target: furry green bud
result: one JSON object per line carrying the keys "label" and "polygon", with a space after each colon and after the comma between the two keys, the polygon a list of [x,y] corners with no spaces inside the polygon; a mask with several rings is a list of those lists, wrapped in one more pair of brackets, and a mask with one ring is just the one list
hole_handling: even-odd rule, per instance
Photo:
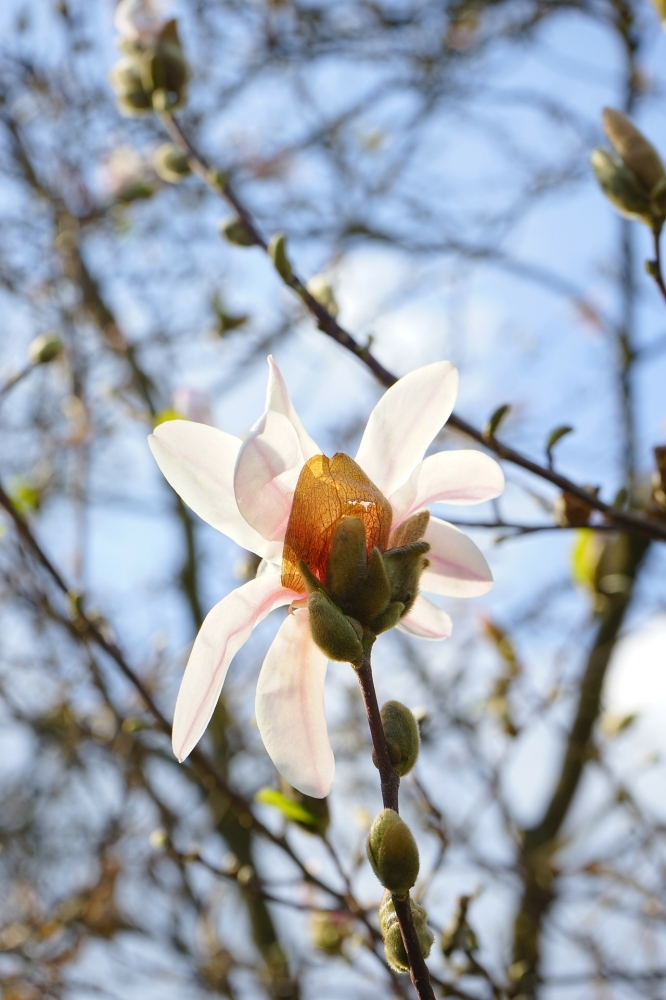
{"label": "furry green bud", "polygon": [[363,521],[356,517],[346,517],[337,525],[333,534],[326,570],[326,585],[333,599],[343,607],[353,600],[360,583],[366,575],[366,530]]}
{"label": "furry green bud", "polygon": [[184,92],[189,76],[189,70],[180,41],[176,20],[171,20],[163,28],[156,45],[145,50],[140,59],[141,72],[144,88],[149,91],[163,91],[170,96],[167,103],[172,107],[179,105],[184,98]]}
{"label": "furry green bud", "polygon": [[354,626],[323,590],[316,590],[310,594],[308,600],[309,620],[312,637],[317,646],[332,660],[354,663],[358,663],[362,660],[363,652],[361,642]]}
{"label": "furry green bud", "polygon": [[405,611],[405,606],[400,602],[391,602],[387,607],[371,624],[371,630],[376,636],[395,627],[399,622]]}
{"label": "furry green bud", "polygon": [[650,192],[665,173],[664,166],[657,151],[628,117],[615,109],[604,108],[602,118],[604,130],[611,144],[626,166],[630,168]]}
{"label": "furry green bud", "polygon": [[367,854],[372,867],[380,883],[393,894],[404,898],[415,883],[419,873],[419,855],[417,845],[409,828],[394,810],[384,809],[374,820],[367,840]]}
{"label": "furry green bud", "polygon": [[152,109],[151,93],[144,88],[140,70],[135,60],[131,58],[124,58],[114,65],[109,74],[109,78],[117,99],[120,110],[127,115],[145,114]]}
{"label": "furry green bud", "polygon": [[653,208],[653,213],[661,217],[666,216],[666,177],[662,177],[656,184],[651,193],[651,200]]}
{"label": "furry green bud", "polygon": [[166,143],[159,146],[155,152],[153,158],[154,169],[159,177],[166,182],[174,184],[181,181],[191,173],[188,156],[172,143]]}
{"label": "furry green bud", "polygon": [[[388,701],[381,709],[382,724],[393,766],[397,773],[402,777],[411,771],[416,763],[420,749],[420,734],[418,724],[412,712],[404,705],[397,701]],[[373,761],[377,767],[376,755],[373,751]]]}
{"label": "furry green bud", "polygon": [[254,241],[244,222],[239,218],[234,217],[224,221],[220,225],[220,231],[222,236],[230,243],[237,246],[247,247],[254,245]]}
{"label": "furry green bud", "polygon": [[271,239],[268,246],[268,252],[272,259],[276,270],[285,282],[291,282],[293,275],[292,268],[287,255],[287,237],[283,232],[277,232]]}
{"label": "furry green bud", "polygon": [[40,335],[32,340],[28,348],[28,356],[33,365],[45,364],[49,363],[59,356],[63,350],[63,344],[60,338],[54,332]]}
{"label": "furry green bud", "polygon": [[[379,909],[379,921],[384,941],[386,958],[389,965],[394,971],[401,973],[409,972],[409,962],[404,945],[391,894],[386,891]],[[424,908],[410,898],[410,905],[413,922],[422,955],[425,959],[429,956],[434,939],[434,935],[427,924],[427,914]]]}
{"label": "furry green bud", "polygon": [[415,541],[397,548],[389,549],[383,556],[383,562],[391,587],[391,600],[401,602],[404,606],[403,616],[410,610],[418,594],[418,587],[421,574],[428,564],[425,554],[429,551],[429,543],[422,541]]}
{"label": "furry green bud", "polygon": [[631,168],[618,157],[601,148],[593,150],[590,162],[603,192],[620,213],[626,216],[650,219],[650,192]]}

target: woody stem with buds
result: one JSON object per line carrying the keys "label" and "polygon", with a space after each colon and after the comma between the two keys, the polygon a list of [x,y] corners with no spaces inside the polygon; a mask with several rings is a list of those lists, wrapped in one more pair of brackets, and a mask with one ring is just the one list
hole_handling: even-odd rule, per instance
{"label": "woody stem with buds", "polygon": [[[371,652],[373,639],[363,641],[364,653],[361,664],[355,666],[367,715],[373,747],[380,776],[382,798],[384,807],[399,812],[399,792],[400,778],[392,764],[383,726],[372,673]],[[419,1000],[436,1000],[429,973],[416,933],[409,896],[402,898],[392,895],[393,902],[403,941],[410,965],[410,976]]]}

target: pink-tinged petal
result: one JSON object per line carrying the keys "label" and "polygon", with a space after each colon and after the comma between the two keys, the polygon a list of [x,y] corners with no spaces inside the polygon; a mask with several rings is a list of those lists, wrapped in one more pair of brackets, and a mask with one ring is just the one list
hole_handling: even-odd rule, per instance
{"label": "pink-tinged petal", "polygon": [[442,451],[425,459],[417,465],[406,483],[389,497],[393,512],[394,528],[411,514],[435,502],[454,504],[477,504],[500,496],[504,488],[504,476],[498,463],[488,455],[476,450]]}
{"label": "pink-tinged petal", "polygon": [[402,378],[386,391],[370,415],[356,458],[357,462],[368,476],[387,497],[405,483],[415,467],[421,460],[426,450],[450,415],[457,395],[458,373],[451,363],[444,360],[415,370]]}
{"label": "pink-tinged petal", "polygon": [[474,597],[484,594],[491,589],[493,582],[492,574],[483,555],[476,545],[464,532],[445,521],[431,517],[425,535],[425,540],[430,543],[431,548],[427,555],[430,564],[421,577],[420,590],[447,596],[464,597]]}
{"label": "pink-tinged petal", "polygon": [[238,508],[248,524],[270,542],[284,539],[298,476],[304,463],[303,455],[296,430],[288,418],[279,412],[268,410],[257,423],[243,443],[239,452],[234,475],[234,491]]}
{"label": "pink-tinged petal", "polygon": [[428,640],[440,640],[450,637],[452,630],[452,623],[448,614],[419,593],[410,611],[398,624],[398,629],[416,637]]}
{"label": "pink-tinged petal", "polygon": [[243,547],[267,558],[278,558],[280,546],[268,542],[248,524],[239,512],[233,490],[233,473],[241,443],[240,439],[211,426],[182,420],[172,420],[159,425],[148,439],[152,453],[165,478],[187,505],[199,516]]}
{"label": "pink-tinged petal", "polygon": [[256,719],[265,747],[280,774],[299,791],[317,798],[324,798],[331,790],[335,766],[328,735],[324,704],[324,686],[327,663],[326,657],[313,642],[310,632],[307,609],[300,609],[285,619],[265,658],[260,674],[256,694]]}
{"label": "pink-tinged petal", "polygon": [[314,456],[321,453],[321,449],[308,434],[298,416],[290,398],[284,378],[277,364],[272,356],[268,356],[269,374],[266,401],[266,410],[272,410],[282,414],[288,418],[296,430],[305,461]]}
{"label": "pink-tinged petal", "polygon": [[275,608],[289,603],[296,595],[282,586],[280,574],[265,574],[230,593],[208,613],[195,640],[180,687],[174,715],[172,739],[174,752],[180,761],[186,758],[202,736],[213,713],[232,658],[247,640],[255,626]]}

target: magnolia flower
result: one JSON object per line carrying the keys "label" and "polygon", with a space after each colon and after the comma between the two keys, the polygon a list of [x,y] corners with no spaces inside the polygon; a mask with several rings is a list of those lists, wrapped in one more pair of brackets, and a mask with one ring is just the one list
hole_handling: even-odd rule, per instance
{"label": "magnolia flower", "polygon": [[[187,505],[207,522],[262,558],[257,577],[230,593],[208,613],[194,644],[178,694],[173,727],[173,748],[179,760],[185,759],[203,735],[216,705],[231,660],[259,622],[277,607],[292,605],[263,661],[256,692],[256,717],[262,740],[278,771],[297,789],[314,797],[326,797],[333,783],[334,763],[324,711],[324,684],[328,660],[312,639],[302,578],[294,570],[294,536],[313,558],[304,560],[315,574],[324,563],[334,527],[347,515],[364,518],[370,541],[384,551],[407,518],[437,502],[474,505],[500,495],[505,481],[496,461],[475,450],[443,451],[423,459],[426,450],[450,415],[457,392],[457,370],[448,362],[433,363],[403,377],[383,395],[370,416],[354,462],[346,456],[337,456],[329,463],[298,418],[278,367],[270,356],[266,410],[244,440],[204,424],[174,420],[159,425],[148,441],[162,473]],[[441,519],[431,516],[424,537],[429,544],[428,566],[421,576],[420,589],[444,596],[473,597],[489,591],[493,577],[481,552],[464,533]],[[451,634],[451,621],[447,613],[420,593],[397,628],[423,639],[443,639]],[[318,502],[307,474],[312,467],[324,471],[330,488],[337,467],[352,471],[331,510]]]}
{"label": "magnolia flower", "polygon": [[159,35],[163,28],[166,20],[164,5],[160,0],[120,0],[117,6],[114,17],[114,26],[123,39],[133,42],[151,42]]}

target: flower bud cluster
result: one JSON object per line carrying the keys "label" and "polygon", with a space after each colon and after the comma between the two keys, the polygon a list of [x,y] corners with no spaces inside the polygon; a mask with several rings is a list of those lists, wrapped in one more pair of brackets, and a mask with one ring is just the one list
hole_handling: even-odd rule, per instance
{"label": "flower bud cluster", "polygon": [[409,827],[393,809],[384,809],[375,819],[371,827],[367,842],[367,855],[374,872],[381,884],[391,893],[399,898],[405,898],[415,883],[419,872],[419,855],[418,848]]}
{"label": "flower bud cluster", "polygon": [[189,70],[179,37],[177,23],[173,18],[151,32],[127,34],[120,38],[119,46],[124,55],[122,59],[111,68],[110,81],[115,92],[120,110],[130,116],[145,114],[151,111],[168,112],[180,107],[185,101]]}
{"label": "flower bud cluster", "polygon": [[[404,945],[393,901],[390,893],[387,889],[384,894],[379,910],[379,920],[384,942],[386,959],[390,967],[398,973],[404,973],[409,971],[409,962]],[[424,958],[428,958],[434,939],[434,935],[427,924],[427,913],[421,905],[410,899],[410,904],[413,922],[421,952]]]}
{"label": "flower bud cluster", "polygon": [[[391,762],[395,771],[402,777],[409,773],[415,765],[420,751],[420,733],[418,724],[411,710],[404,705],[397,701],[389,701],[383,705],[380,715]],[[373,750],[372,758],[374,763],[378,766],[376,755]]]}
{"label": "flower bud cluster", "polygon": [[346,517],[336,526],[326,566],[325,585],[301,561],[299,568],[309,595],[308,604],[313,640],[330,659],[356,663],[362,661],[362,638],[368,633],[374,636],[394,627],[411,608],[417,595],[420,576],[427,564],[425,553],[430,549],[427,542],[416,540],[381,553],[376,547],[368,560],[366,556],[366,529],[363,521],[356,517]]}
{"label": "flower bud cluster", "polygon": [[603,113],[603,127],[612,147],[612,152],[602,148],[594,149],[591,158],[591,163],[599,184],[607,197],[622,215],[640,219],[652,227],[660,228],[666,217],[666,170],[659,154],[655,148],[626,116],[617,110],[606,108]]}

